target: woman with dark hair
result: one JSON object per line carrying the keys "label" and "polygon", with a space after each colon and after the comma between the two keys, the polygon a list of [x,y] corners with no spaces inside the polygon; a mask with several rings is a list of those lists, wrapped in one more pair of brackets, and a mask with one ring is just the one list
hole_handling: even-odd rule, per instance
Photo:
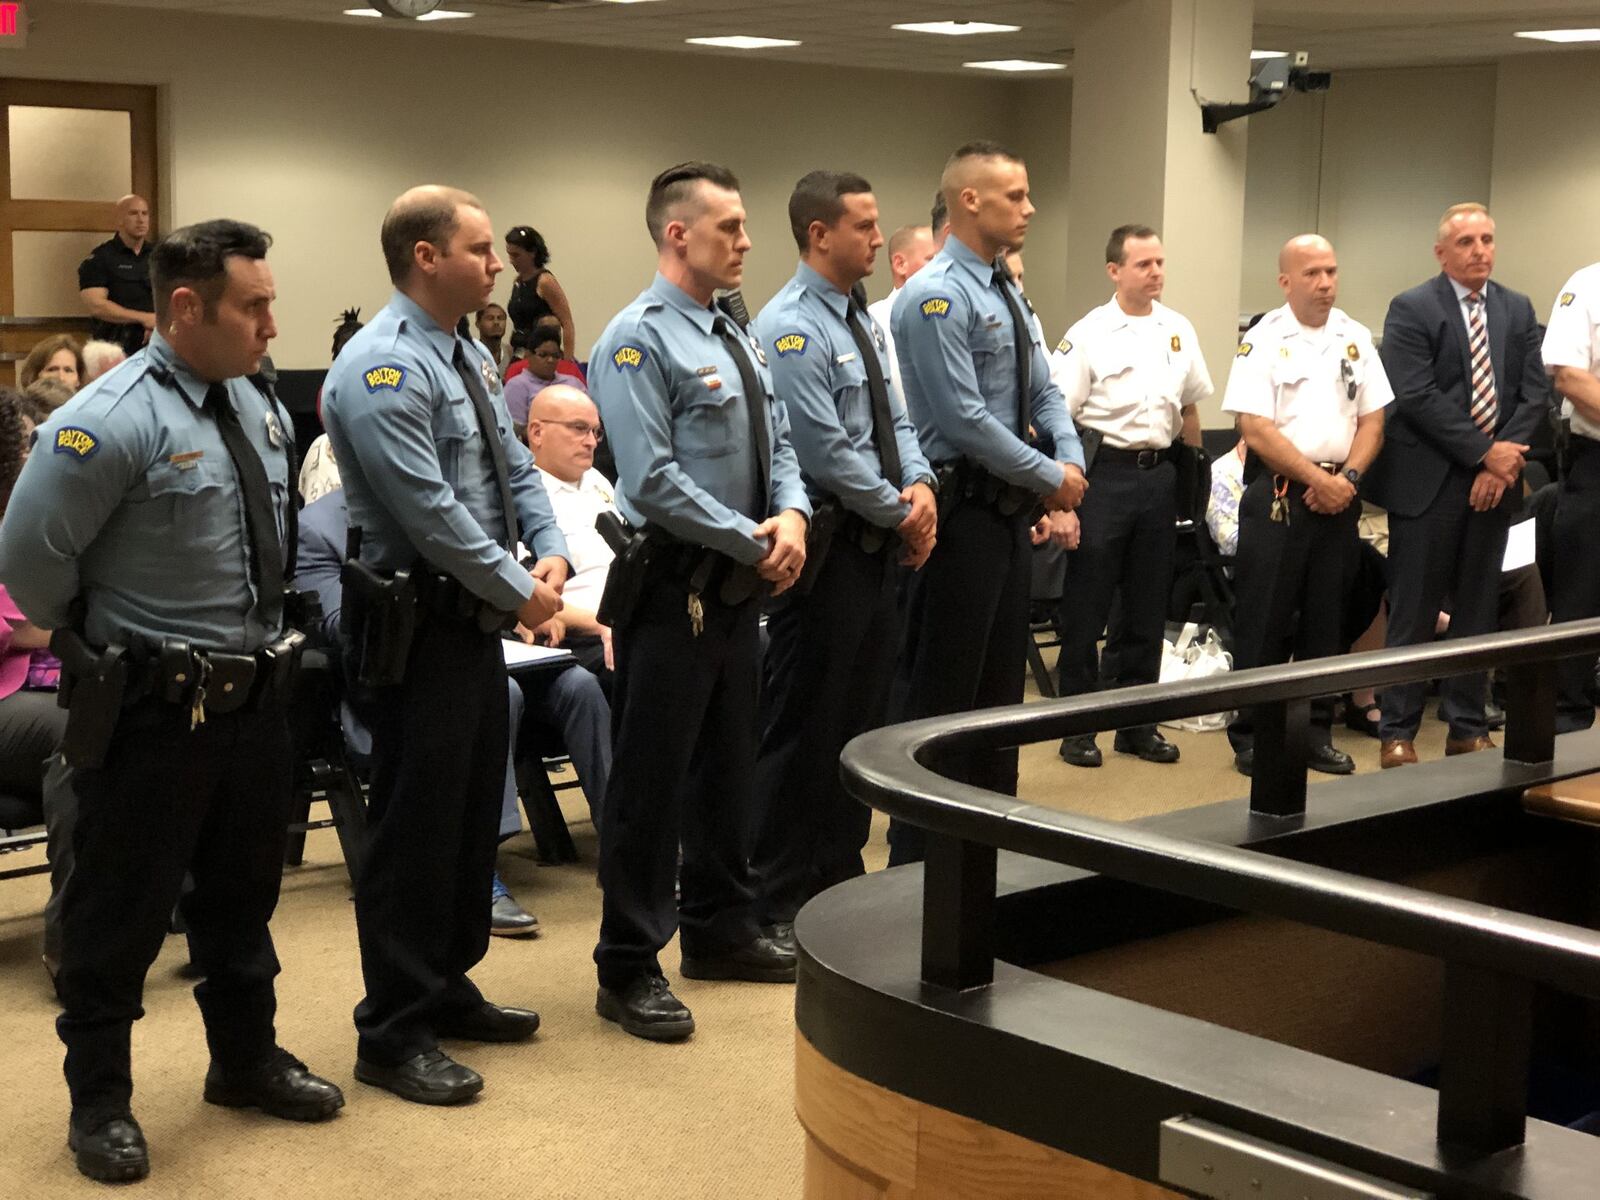
{"label": "woman with dark hair", "polygon": [[577,345],[570,305],[561,284],[547,268],[550,256],[547,244],[539,232],[530,226],[520,225],[508,231],[505,241],[507,260],[517,275],[507,308],[513,326],[520,331],[531,331],[542,317],[554,316],[561,324],[563,345],[571,349]]}

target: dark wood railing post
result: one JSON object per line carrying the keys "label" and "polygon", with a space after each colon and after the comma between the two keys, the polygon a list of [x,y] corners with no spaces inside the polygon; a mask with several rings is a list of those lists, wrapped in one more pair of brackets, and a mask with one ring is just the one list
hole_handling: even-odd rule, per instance
{"label": "dark wood railing post", "polygon": [[928,835],[924,874],[922,945],[922,980],[928,984],[958,990],[985,986],[993,982],[993,928],[997,872],[997,849],[931,831]]}
{"label": "dark wood railing post", "polygon": [[1534,986],[1530,980],[1449,961],[1445,965],[1437,1130],[1438,1142],[1475,1155],[1487,1155],[1521,1144],[1525,1138]]}
{"label": "dark wood railing post", "polygon": [[1249,805],[1253,813],[1283,817],[1304,815],[1306,805],[1306,764],[1310,746],[1309,716],[1310,702],[1306,698],[1256,705],[1253,711],[1254,758]]}
{"label": "dark wood railing post", "polygon": [[1553,761],[1556,708],[1556,678],[1559,661],[1546,661],[1514,664],[1506,669],[1507,722],[1504,743],[1504,759],[1522,763],[1539,763]]}

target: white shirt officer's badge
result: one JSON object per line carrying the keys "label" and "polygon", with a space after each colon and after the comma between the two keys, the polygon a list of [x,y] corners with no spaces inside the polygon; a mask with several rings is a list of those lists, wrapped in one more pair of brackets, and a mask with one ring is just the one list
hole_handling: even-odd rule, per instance
{"label": "white shirt officer's badge", "polygon": [[500,375],[495,365],[484,359],[481,363],[481,372],[486,386],[490,392],[498,392],[502,390],[502,384]]}
{"label": "white shirt officer's badge", "polygon": [[281,448],[284,441],[284,435],[281,425],[275,412],[270,411],[266,413],[265,422],[266,435],[269,443],[273,448]]}

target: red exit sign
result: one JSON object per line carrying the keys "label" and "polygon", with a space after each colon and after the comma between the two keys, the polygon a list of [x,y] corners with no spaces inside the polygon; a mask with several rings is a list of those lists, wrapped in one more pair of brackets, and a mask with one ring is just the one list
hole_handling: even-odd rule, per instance
{"label": "red exit sign", "polygon": [[0,0],[0,48],[15,48],[25,45],[28,28],[25,5],[18,0]]}

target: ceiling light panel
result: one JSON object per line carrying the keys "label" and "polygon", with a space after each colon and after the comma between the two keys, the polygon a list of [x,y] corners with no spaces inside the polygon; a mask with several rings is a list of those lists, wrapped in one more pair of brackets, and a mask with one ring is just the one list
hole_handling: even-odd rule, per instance
{"label": "ceiling light panel", "polygon": [[684,39],[689,44],[725,48],[749,50],[800,46],[802,42],[795,40],[761,37],[736,35],[732,36],[694,37]]}
{"label": "ceiling light panel", "polygon": [[937,21],[930,22],[895,24],[890,27],[898,31],[955,36],[1019,32],[1022,27],[1015,25],[975,21]]}

